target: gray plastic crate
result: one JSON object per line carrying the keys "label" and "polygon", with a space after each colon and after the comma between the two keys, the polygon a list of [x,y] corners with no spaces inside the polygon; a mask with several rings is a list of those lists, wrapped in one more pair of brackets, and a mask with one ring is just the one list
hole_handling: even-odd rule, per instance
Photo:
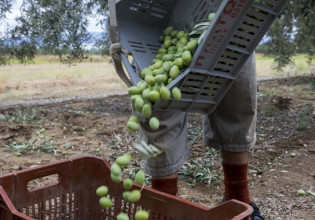
{"label": "gray plastic crate", "polygon": [[274,20],[279,14],[288,0],[182,0],[116,0],[116,6],[109,10],[115,10],[117,21],[122,47],[127,50],[132,58],[134,66],[125,54],[121,53],[121,60],[128,73],[130,79],[134,85],[140,80],[139,71],[151,64],[161,44],[158,40],[163,31],[167,26],[172,25],[177,29],[190,31],[192,23],[207,19],[210,12],[217,12],[215,17],[207,31],[203,40],[195,52],[190,66],[168,85],[170,89],[176,86],[182,91],[182,99],[177,101],[173,100],[156,102],[154,106],[154,110],[165,110],[207,113],[211,113],[222,99],[232,84],[240,70],[248,58],[252,54]]}

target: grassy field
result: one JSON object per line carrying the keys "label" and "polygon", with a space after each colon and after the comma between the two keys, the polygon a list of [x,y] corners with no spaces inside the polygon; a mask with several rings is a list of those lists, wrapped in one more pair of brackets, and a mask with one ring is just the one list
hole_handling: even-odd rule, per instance
{"label": "grassy field", "polygon": [[114,69],[107,58],[97,57],[92,58],[92,62],[88,61],[71,65],[63,64],[59,62],[56,58],[49,56],[36,57],[33,64],[21,65],[23,64],[13,64],[0,67],[0,101],[23,100],[27,100],[47,98],[53,98],[69,96],[80,96],[98,94],[114,94],[126,89],[123,83],[116,74]]}
{"label": "grassy field", "polygon": [[281,72],[276,71],[273,67],[274,67],[273,58],[271,57],[265,56],[261,54],[256,54],[256,59],[257,73],[258,77],[263,78],[263,77],[282,76],[287,76],[304,75],[309,74],[312,68],[314,72],[315,65],[315,61],[313,58],[312,66],[311,66],[307,63],[308,59],[306,55],[301,54],[293,57],[293,63],[284,68],[285,69]]}
{"label": "grassy field", "polygon": [[[113,67],[109,62],[109,58],[98,56],[94,56],[82,62],[73,65],[61,64],[57,57],[49,56],[39,56],[34,59],[34,62],[26,65],[17,63],[17,61],[13,61],[11,65],[3,66],[0,67],[0,102],[16,100],[27,100],[47,98],[53,98],[71,96],[81,96],[97,94],[112,94],[126,92],[126,87],[117,75]],[[308,65],[306,56],[300,55],[294,57],[295,65],[286,68],[284,72],[279,73],[272,69],[273,61],[271,57],[266,57],[258,53],[256,56],[257,73],[259,78],[267,78],[282,75],[302,75],[306,74],[311,70]]]}

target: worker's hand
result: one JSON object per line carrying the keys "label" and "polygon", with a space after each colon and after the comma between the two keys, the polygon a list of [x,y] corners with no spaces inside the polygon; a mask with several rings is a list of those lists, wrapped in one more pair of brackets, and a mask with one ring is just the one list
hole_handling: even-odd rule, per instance
{"label": "worker's hand", "polygon": [[155,157],[162,153],[163,151],[155,146],[151,144],[147,144],[144,140],[139,141],[141,142],[135,144],[135,148],[141,152],[144,156],[148,158]]}

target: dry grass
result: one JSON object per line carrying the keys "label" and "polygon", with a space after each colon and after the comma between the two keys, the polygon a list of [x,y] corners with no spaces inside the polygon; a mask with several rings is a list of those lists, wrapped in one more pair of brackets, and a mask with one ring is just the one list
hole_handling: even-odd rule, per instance
{"label": "dry grass", "polygon": [[75,96],[97,94],[112,94],[116,92],[127,91],[123,83],[117,75],[113,67],[110,63],[105,61],[106,62],[81,63],[74,65],[68,65],[57,63],[38,64],[22,65],[16,64],[5,66],[0,69],[0,101],[16,100],[19,99],[26,100],[31,99],[52,97]]}
{"label": "dry grass", "polygon": [[5,79],[0,79],[0,94],[6,92],[4,91],[8,88],[8,84],[7,79],[3,78]]}
{"label": "dry grass", "polygon": [[310,74],[312,70],[313,71],[314,71],[315,59],[313,59],[313,61],[311,65],[310,66],[307,62],[307,56],[302,54],[293,57],[293,64],[289,65],[281,72],[276,71],[273,67],[274,67],[273,58],[271,57],[265,56],[261,54],[256,54],[256,61],[257,73],[258,77],[263,78],[275,76],[290,76],[301,75]]}

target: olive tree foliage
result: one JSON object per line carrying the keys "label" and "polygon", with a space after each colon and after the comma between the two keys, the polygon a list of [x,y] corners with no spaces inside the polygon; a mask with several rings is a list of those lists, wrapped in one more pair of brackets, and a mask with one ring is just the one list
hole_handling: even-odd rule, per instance
{"label": "olive tree foliage", "polygon": [[[17,18],[17,26],[7,29],[4,33],[0,33],[0,65],[8,63],[12,59],[17,59],[22,62],[26,62],[33,59],[39,49],[42,51],[59,56],[61,61],[76,61],[86,58],[87,54],[84,46],[90,42],[92,36],[87,29],[90,16],[98,20],[100,25],[104,31],[96,42],[95,46],[99,48],[104,54],[109,52],[109,38],[106,29],[106,20],[108,16],[107,0],[23,0],[21,11],[21,16]],[[292,62],[292,56],[297,53],[303,53],[308,54],[310,64],[314,56],[315,44],[315,0],[290,0],[281,14],[275,21],[266,36],[268,40],[264,47],[266,54],[273,56],[277,69],[280,70],[285,66]],[[13,0],[0,0],[0,22],[5,20],[5,16],[12,6]]]}
{"label": "olive tree foliage", "polygon": [[[38,49],[59,57],[61,61],[69,62],[81,60],[87,57],[87,52],[84,46],[91,42],[92,35],[88,32],[87,28],[89,24],[88,18],[92,17],[99,20],[99,25],[105,30],[105,23],[107,16],[107,2],[103,0],[58,0],[54,1],[48,0],[23,0],[21,8],[21,16],[16,19],[17,25],[9,30],[4,34],[2,34],[0,58],[0,62],[3,64],[7,63],[10,59],[15,58],[22,62],[26,62],[33,59]],[[5,0],[11,5],[12,0]],[[8,6],[2,10],[9,10]]]}
{"label": "olive tree foliage", "polygon": [[311,70],[312,59],[314,58],[315,48],[315,0],[300,0],[298,1],[290,0],[279,17],[275,21],[270,29],[267,34],[269,40],[266,44],[266,54],[274,57],[275,65],[276,69],[280,70],[284,67],[292,62],[292,56],[298,53],[302,53],[307,54],[308,58],[308,62]]}
{"label": "olive tree foliage", "polygon": [[[0,33],[0,65],[8,62],[10,54],[10,48],[6,43],[6,37],[3,35],[7,35],[7,33]],[[2,23],[6,16],[6,13],[11,10],[12,4],[12,0],[3,0],[1,1],[0,2],[0,23],[1,21]],[[8,55],[5,55],[6,54]]]}
{"label": "olive tree foliage", "polygon": [[1,0],[0,5],[0,19],[5,17],[6,12],[10,11],[10,10],[12,6],[12,0]]}

